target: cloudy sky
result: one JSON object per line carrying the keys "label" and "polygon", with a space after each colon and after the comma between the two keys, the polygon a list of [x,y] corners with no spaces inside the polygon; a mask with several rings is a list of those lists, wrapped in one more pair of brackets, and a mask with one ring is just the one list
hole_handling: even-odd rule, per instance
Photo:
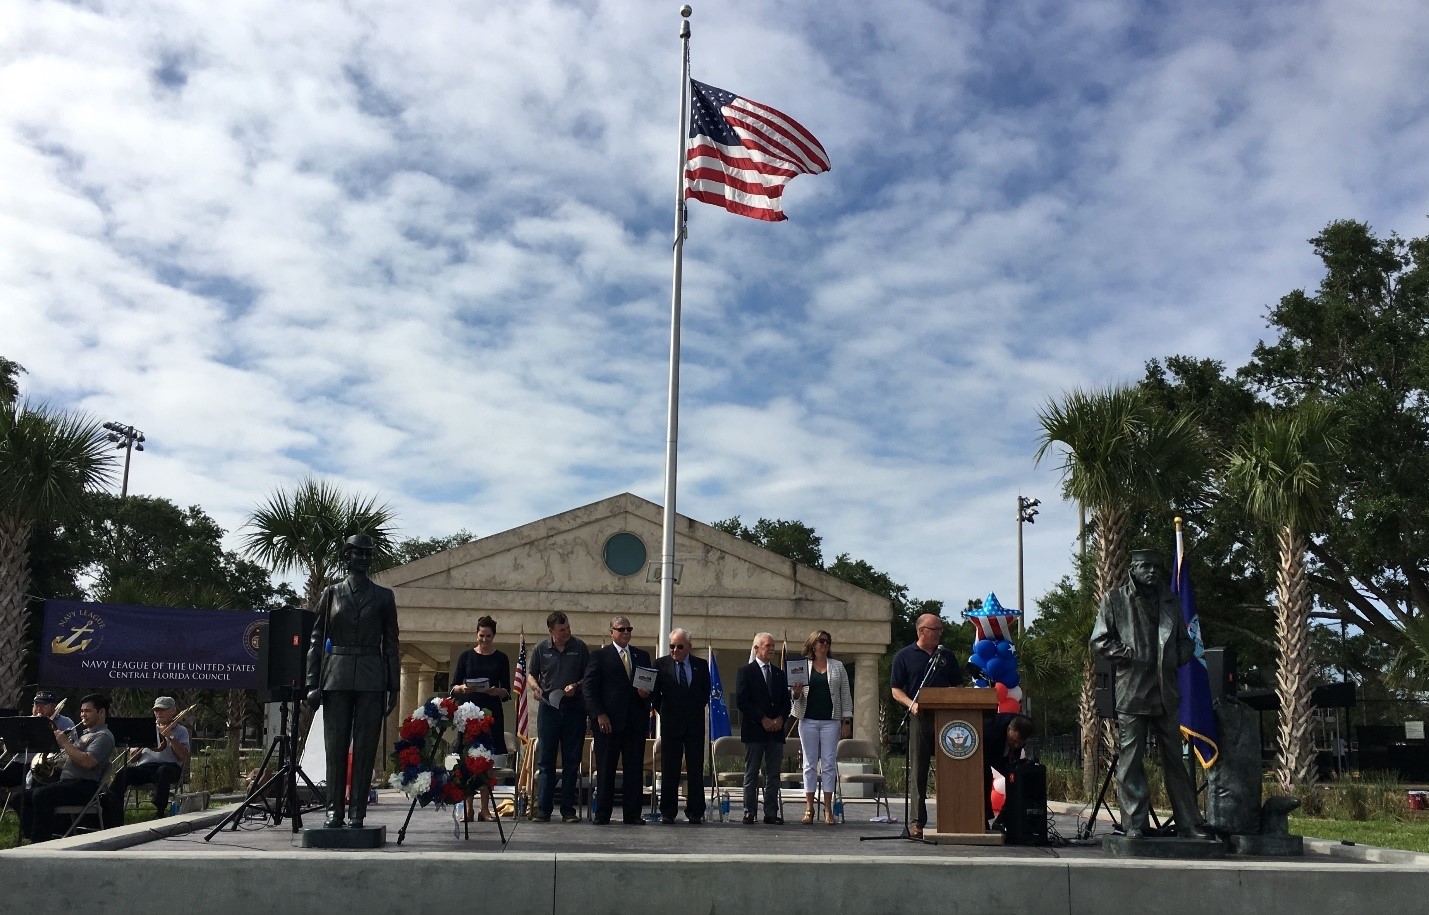
{"label": "cloudy sky", "polygon": [[[275,489],[313,472],[391,501],[405,535],[487,534],[627,490],[661,502],[679,107],[678,3],[646,0],[486,0],[482,2],[5,0],[0,14],[0,354],[24,364],[27,398],[138,426],[150,441],[133,466],[130,490],[203,506],[230,530]],[[1044,511],[1027,533],[1028,603],[1070,569],[1075,510],[1060,501],[1054,462],[1034,467],[1037,407],[1070,388],[1136,380],[1146,359],[1178,352],[1241,364],[1263,332],[1267,305],[1320,275],[1307,239],[1333,218],[1363,219],[1380,231],[1423,236],[1429,211],[1429,5],[1414,0],[1178,3],[1125,0],[826,0],[818,5],[726,0],[695,4],[691,58],[695,78],[787,111],[823,140],[834,169],[789,185],[784,223],[766,224],[693,204],[685,253],[679,511],[698,519],[800,518],[822,534],[827,559],[847,551],[953,608],[990,590],[1016,604],[1016,494],[1041,497]]]}

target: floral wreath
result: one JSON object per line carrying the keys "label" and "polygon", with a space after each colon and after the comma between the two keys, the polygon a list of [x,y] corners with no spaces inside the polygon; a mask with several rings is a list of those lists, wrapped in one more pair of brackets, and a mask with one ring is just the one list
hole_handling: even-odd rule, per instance
{"label": "floral wreath", "polygon": [[490,772],[494,766],[490,735],[495,723],[493,715],[469,701],[459,705],[449,697],[430,699],[403,721],[391,757],[395,770],[388,782],[421,805],[455,803],[474,795],[491,781]]}

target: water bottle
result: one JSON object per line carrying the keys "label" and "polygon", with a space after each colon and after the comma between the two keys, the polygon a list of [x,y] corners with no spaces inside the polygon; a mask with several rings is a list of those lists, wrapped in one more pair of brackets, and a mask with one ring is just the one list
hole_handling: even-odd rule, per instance
{"label": "water bottle", "polygon": [[181,805],[179,799],[174,799],[169,806],[169,812],[170,816],[175,816],[179,814]]}
{"label": "water bottle", "polygon": [[731,805],[729,792],[725,791],[720,794],[719,806],[720,812],[722,817],[727,817],[730,813]]}
{"label": "water bottle", "polygon": [[844,811],[844,806],[842,798],[840,797],[835,799],[833,807],[834,817],[840,821],[843,821]]}

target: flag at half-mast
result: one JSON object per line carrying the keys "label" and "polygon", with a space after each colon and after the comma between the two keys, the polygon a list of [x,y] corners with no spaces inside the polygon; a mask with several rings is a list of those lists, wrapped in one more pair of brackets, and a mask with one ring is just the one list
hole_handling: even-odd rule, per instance
{"label": "flag at half-mast", "polygon": [[696,80],[691,80],[690,126],[686,152],[685,197],[718,206],[737,214],[767,221],[785,221],[780,202],[784,186],[797,175],[826,173],[831,167],[827,154],[817,139],[799,123],[782,112]]}

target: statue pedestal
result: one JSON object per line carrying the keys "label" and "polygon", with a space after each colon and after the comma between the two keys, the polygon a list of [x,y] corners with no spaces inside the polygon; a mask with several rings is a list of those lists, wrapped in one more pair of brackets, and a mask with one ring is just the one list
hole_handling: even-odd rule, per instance
{"label": "statue pedestal", "polygon": [[1230,837],[1231,851],[1236,855],[1298,857],[1304,855],[1303,837],[1298,835],[1276,834],[1237,834]]}
{"label": "statue pedestal", "polygon": [[1226,857],[1226,847],[1221,841],[1210,839],[1172,837],[1130,838],[1119,835],[1111,835],[1103,838],[1103,848],[1111,857],[1126,857],[1195,860],[1216,860]]}
{"label": "statue pedestal", "polygon": [[303,828],[302,837],[302,847],[307,848],[342,849],[357,849],[364,850],[381,848],[386,843],[386,826],[365,826],[360,828],[338,827],[334,828],[318,827]]}

